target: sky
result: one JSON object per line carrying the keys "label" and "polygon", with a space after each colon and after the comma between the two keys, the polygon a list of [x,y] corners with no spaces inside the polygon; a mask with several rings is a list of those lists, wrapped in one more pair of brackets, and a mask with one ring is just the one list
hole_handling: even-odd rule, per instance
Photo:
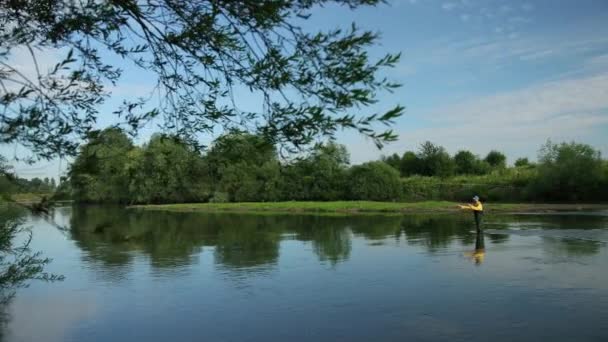
{"label": "sky", "polygon": [[[404,85],[393,93],[382,94],[374,110],[388,109],[397,104],[406,106],[405,115],[397,120],[393,127],[400,139],[379,151],[371,141],[352,131],[340,132],[336,138],[350,150],[352,164],[378,159],[383,154],[402,153],[407,150],[416,150],[421,143],[428,140],[443,146],[451,153],[466,149],[482,156],[494,149],[504,152],[511,163],[518,157],[536,158],[539,147],[550,138],[553,142],[574,141],[590,144],[601,151],[605,158],[608,154],[608,0],[389,0],[389,4],[354,10],[333,6],[315,9],[305,28],[311,31],[347,27],[354,21],[361,27],[382,33],[380,43],[369,51],[371,56],[378,57],[387,52],[402,52],[399,65],[386,74]],[[150,76],[136,70],[127,70],[106,106],[108,112],[126,97],[145,94],[151,83]],[[55,160],[31,165],[15,164],[17,173],[25,177],[56,177],[66,169],[68,161]],[[242,109],[259,107],[260,99],[236,94]],[[20,147],[0,145],[0,154],[11,157]],[[156,129],[151,124],[141,134],[138,143],[144,142]],[[101,118],[100,125],[109,124],[111,119]],[[46,59],[54,60],[50,53]]]}

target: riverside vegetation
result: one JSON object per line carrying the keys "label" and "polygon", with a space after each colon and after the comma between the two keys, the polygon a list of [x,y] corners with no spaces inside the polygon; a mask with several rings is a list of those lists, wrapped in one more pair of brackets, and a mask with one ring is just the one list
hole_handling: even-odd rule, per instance
{"label": "riverside vegetation", "polygon": [[128,136],[119,129],[111,128],[91,134],[87,143],[82,146],[69,171],[69,183],[63,181],[58,192],[70,194],[76,201],[88,203],[111,203],[134,204],[311,201],[455,201],[467,200],[473,194],[479,194],[487,200],[502,202],[602,202],[608,198],[602,190],[608,183],[608,167],[598,151],[591,146],[572,142],[556,144],[548,142],[540,149],[538,163],[531,163],[525,159],[518,159],[513,166],[507,166],[506,157],[498,151],[492,151],[483,159],[468,151],[461,151],[452,156],[443,148],[429,142],[423,143],[418,151],[384,157],[380,160],[350,166],[347,147],[332,142],[314,147],[309,153],[289,161],[280,158],[276,147],[261,136],[238,132],[231,132],[220,137],[212,143],[206,153],[201,153],[193,146],[174,136],[156,134],[144,146],[135,146]]}

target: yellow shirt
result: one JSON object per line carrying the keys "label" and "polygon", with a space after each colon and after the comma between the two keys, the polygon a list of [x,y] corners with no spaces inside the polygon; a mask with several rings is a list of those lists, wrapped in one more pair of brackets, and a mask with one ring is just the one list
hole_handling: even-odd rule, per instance
{"label": "yellow shirt", "polygon": [[470,204],[466,206],[459,206],[463,209],[477,211],[483,211],[483,206],[481,202],[479,201],[478,201],[474,204]]}

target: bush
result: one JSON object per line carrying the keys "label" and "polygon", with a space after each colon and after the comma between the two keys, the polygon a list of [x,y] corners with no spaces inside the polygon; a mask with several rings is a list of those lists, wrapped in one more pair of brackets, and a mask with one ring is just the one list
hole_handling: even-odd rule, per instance
{"label": "bush", "polygon": [[377,161],[366,163],[352,167],[349,174],[349,197],[354,200],[363,200],[384,201],[399,200],[401,193],[401,183],[399,173],[394,168],[383,162]]}
{"label": "bush", "polygon": [[549,140],[541,149],[539,156],[538,176],[530,186],[530,191],[537,199],[563,201],[600,200],[607,198],[603,191],[603,187],[606,183],[606,170],[599,151],[586,144],[570,143],[553,144]]}
{"label": "bush", "polygon": [[211,203],[228,203],[229,201],[229,197],[227,193],[223,192],[215,191],[212,196],[209,201]]}

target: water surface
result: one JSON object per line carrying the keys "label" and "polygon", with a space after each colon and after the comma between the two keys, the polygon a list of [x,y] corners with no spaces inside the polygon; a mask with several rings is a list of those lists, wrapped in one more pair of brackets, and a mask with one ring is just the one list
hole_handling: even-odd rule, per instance
{"label": "water surface", "polygon": [[62,283],[36,283],[20,292],[7,308],[0,336],[4,341],[412,341],[541,341],[608,341],[608,216],[604,213],[548,215],[486,216],[484,236],[477,236],[469,215],[349,216],[215,214],[144,212],[104,207],[56,208],[53,221],[68,229],[63,232],[39,217],[27,219],[35,234],[33,248],[54,259],[47,270],[67,277]]}

